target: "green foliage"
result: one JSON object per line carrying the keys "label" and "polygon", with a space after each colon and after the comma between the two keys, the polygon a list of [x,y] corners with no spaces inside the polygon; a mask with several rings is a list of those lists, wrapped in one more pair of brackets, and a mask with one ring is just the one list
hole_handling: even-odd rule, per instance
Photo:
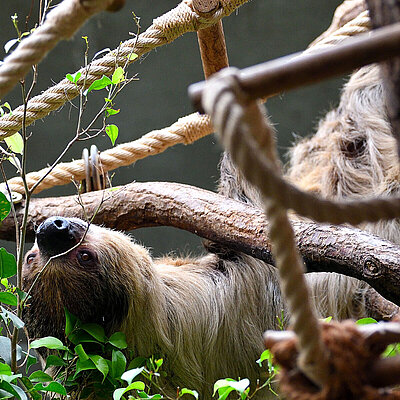
{"label": "green foliage", "polygon": [[377,321],[375,319],[371,318],[367,317],[369,318],[363,318],[356,321],[356,324],[359,325],[364,325],[377,323]]}
{"label": "green foliage", "polygon": [[118,136],[119,130],[117,126],[113,124],[106,126],[106,133],[109,137],[113,145],[115,145],[116,140]]}
{"label": "green foliage", "polygon": [[[0,248],[0,275],[1,279],[6,278],[8,278],[14,276],[17,272],[17,267],[15,258],[13,254],[7,252],[4,248]],[[2,194],[0,191],[0,210],[1,210],[2,202]],[[10,288],[10,286],[7,287]],[[1,215],[1,211],[0,212]]]}

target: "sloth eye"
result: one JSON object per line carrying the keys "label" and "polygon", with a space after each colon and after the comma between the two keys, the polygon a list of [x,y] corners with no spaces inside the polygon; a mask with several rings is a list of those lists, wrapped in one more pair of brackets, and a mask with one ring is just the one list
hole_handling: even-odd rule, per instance
{"label": "sloth eye", "polygon": [[32,263],[36,256],[36,253],[31,253],[27,255],[26,260],[27,264],[30,265]]}
{"label": "sloth eye", "polygon": [[77,253],[77,258],[80,264],[86,264],[90,262],[95,258],[93,256],[90,251],[84,250],[81,251]]}

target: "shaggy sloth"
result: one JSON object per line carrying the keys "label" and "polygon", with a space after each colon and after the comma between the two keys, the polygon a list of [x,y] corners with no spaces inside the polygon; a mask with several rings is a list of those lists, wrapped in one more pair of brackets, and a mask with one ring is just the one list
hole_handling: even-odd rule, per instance
{"label": "shaggy sloth", "polygon": [[[275,269],[271,266],[248,256],[211,246],[212,252],[198,259],[176,259],[166,258],[153,260],[146,249],[136,244],[124,234],[93,225],[88,228],[80,219],[52,217],[38,227],[36,243],[26,257],[23,273],[24,290],[30,288],[38,273],[51,256],[65,252],[78,243],[86,233],[80,245],[63,255],[52,259],[33,287],[30,304],[24,311],[24,318],[31,338],[51,335],[64,338],[64,307],[84,321],[101,323],[108,333],[117,330],[125,332],[131,349],[138,355],[147,356],[160,352],[164,357],[168,375],[167,390],[176,394],[176,387],[188,387],[198,390],[202,399],[211,398],[211,386],[218,378],[233,377],[249,377],[254,383],[262,371],[255,362],[263,350],[262,333],[267,329],[278,329],[278,317],[285,310]],[[332,198],[355,197],[396,190],[398,183],[394,140],[384,114],[382,91],[375,66],[358,71],[346,85],[339,108],[329,113],[321,124],[316,135],[299,143],[292,151],[290,167],[287,176],[302,187]],[[368,315],[364,302],[365,293],[369,290],[365,284],[349,278],[332,274],[311,274],[307,277],[318,314],[325,316],[331,315],[338,319]],[[259,194],[241,178],[225,153],[221,162],[220,192],[226,196],[260,207]],[[386,223],[370,229],[391,240],[399,241],[393,223]]]}

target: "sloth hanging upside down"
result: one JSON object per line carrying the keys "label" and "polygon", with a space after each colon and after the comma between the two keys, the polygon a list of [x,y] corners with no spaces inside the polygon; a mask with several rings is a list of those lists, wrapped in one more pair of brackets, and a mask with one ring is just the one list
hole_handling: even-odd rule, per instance
{"label": "sloth hanging upside down", "polygon": [[[92,225],[88,227],[81,219],[52,217],[38,227],[35,246],[27,253],[23,271],[24,290],[28,290],[44,265],[49,262],[32,289],[30,304],[24,311],[24,317],[31,339],[51,335],[64,339],[64,307],[84,322],[93,322],[103,325],[108,334],[118,330],[125,332],[130,347],[136,355],[147,356],[158,353],[164,356],[168,377],[167,387],[175,394],[177,387],[189,387],[198,390],[202,399],[211,398],[212,385],[217,379],[247,377],[255,382],[260,376],[260,368],[255,362],[263,350],[262,333],[268,329],[279,329],[277,316],[286,313],[274,267],[244,254],[214,249],[206,255],[197,259],[152,258],[147,250],[122,233]],[[331,198],[356,198],[398,191],[399,185],[395,143],[386,119],[382,88],[376,67],[366,67],[355,73],[344,89],[340,105],[321,122],[316,135],[297,144],[292,151],[287,178],[303,188]],[[370,288],[366,284],[344,276],[318,273],[306,275],[315,307],[320,316],[332,316],[338,319],[363,317],[370,314],[364,298]],[[241,177],[232,164],[228,155],[224,154],[221,164],[220,194],[261,207],[258,193]],[[398,222],[387,222],[366,228],[399,244]],[[59,257],[48,259],[62,253]]]}

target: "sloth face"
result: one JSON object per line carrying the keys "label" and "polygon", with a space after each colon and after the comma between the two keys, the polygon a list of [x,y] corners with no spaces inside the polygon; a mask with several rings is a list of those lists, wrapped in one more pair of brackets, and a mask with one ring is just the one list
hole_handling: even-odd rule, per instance
{"label": "sloth face", "polygon": [[108,333],[118,329],[127,314],[133,299],[132,293],[140,292],[140,281],[142,274],[146,275],[146,268],[151,262],[146,250],[132,242],[129,237],[121,233],[94,225],[89,226],[82,220],[75,218],[52,217],[46,220],[37,228],[35,245],[26,255],[23,270],[23,289],[30,292],[31,297],[24,312],[34,336],[52,335],[63,336],[65,308],[84,322],[92,322],[102,324]]}

